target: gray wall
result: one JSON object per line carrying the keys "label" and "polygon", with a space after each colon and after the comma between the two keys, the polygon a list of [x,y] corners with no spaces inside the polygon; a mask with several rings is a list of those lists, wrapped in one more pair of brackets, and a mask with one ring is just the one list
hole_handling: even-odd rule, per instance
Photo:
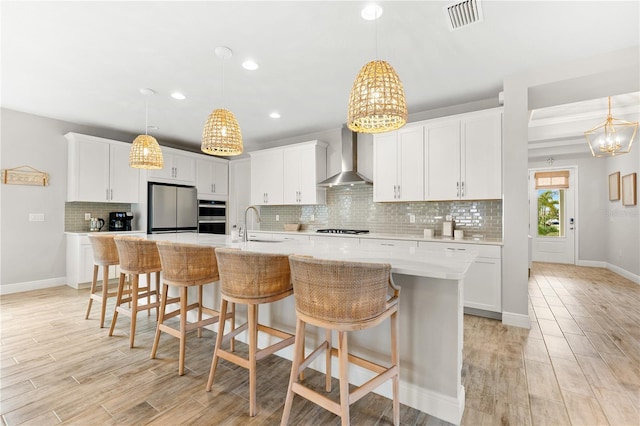
{"label": "gray wall", "polygon": [[[527,246],[528,224],[527,180],[528,157],[527,150],[528,130],[527,125],[529,108],[542,107],[591,99],[640,90],[639,47],[630,48],[506,77],[504,81],[504,118],[503,175],[504,243],[502,268],[503,288],[503,322],[521,325],[528,321],[527,302]],[[638,238],[637,227],[635,235],[627,234],[631,238]]]}
{"label": "gray wall", "polygon": [[[1,128],[0,165],[2,169],[26,165],[49,173],[51,183],[45,187],[0,184],[0,202],[2,209],[0,220],[0,292],[5,292],[2,287],[18,283],[26,290],[31,288],[66,284],[66,245],[64,231],[65,223],[64,219],[67,177],[67,143],[63,135],[71,131],[124,141],[132,141],[135,135],[84,126],[1,108],[0,112]],[[28,222],[28,213],[45,213],[45,222]]]}

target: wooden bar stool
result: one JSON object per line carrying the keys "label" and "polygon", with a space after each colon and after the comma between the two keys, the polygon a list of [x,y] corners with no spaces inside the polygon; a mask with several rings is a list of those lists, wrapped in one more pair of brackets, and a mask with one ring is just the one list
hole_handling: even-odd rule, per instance
{"label": "wooden bar stool", "polygon": [[[107,301],[109,297],[115,297],[118,293],[115,291],[109,292],[109,287],[108,283],[109,277],[109,266],[114,266],[119,264],[119,258],[116,246],[114,240],[115,235],[87,235],[92,247],[94,261],[93,276],[87,309],[85,319],[88,319],[91,311],[93,299],[101,303],[100,327],[103,328],[105,317]],[[99,290],[97,285],[98,270],[101,265],[103,268],[103,279],[101,288]]]}
{"label": "wooden bar stool", "polygon": [[[224,336],[224,313],[220,323],[206,391],[211,391],[219,357],[249,370],[249,416],[255,416],[257,409],[256,395],[257,361],[277,351],[294,343],[295,336],[258,323],[258,304],[270,303],[286,298],[292,294],[288,256],[277,254],[268,254],[218,248],[216,252],[221,284],[221,303],[220,312],[226,312],[228,303],[247,305],[248,318],[246,323],[236,328],[233,323],[230,331]],[[231,339],[232,344],[235,336],[246,329],[248,333],[249,349],[248,359],[233,353],[233,345],[230,351],[222,349],[223,340]],[[258,349],[258,331],[268,334],[282,340],[262,349]]]}
{"label": "wooden bar stool", "polygon": [[[219,280],[218,270],[214,248],[192,244],[187,244],[158,241],[157,245],[163,270],[163,289],[158,322],[151,355],[152,360],[156,357],[161,331],[165,332],[180,339],[179,364],[179,375],[184,375],[184,369],[186,346],[186,332],[198,328],[198,337],[201,337],[201,327],[218,322],[220,316],[219,312],[203,306],[202,298],[204,285],[215,282]],[[189,305],[188,300],[188,288],[197,286],[197,302]],[[179,329],[166,325],[164,321],[179,315],[180,316]],[[168,298],[168,286],[179,287],[179,297]],[[197,322],[187,323],[188,311],[197,309]],[[179,308],[170,312],[166,312],[167,303],[179,303]],[[204,313],[212,316],[205,319],[201,318]],[[232,313],[231,318],[235,318]]]}
{"label": "wooden bar stool", "polygon": [[[137,313],[145,310],[149,312],[155,307],[157,315],[160,302],[160,277],[161,265],[157,247],[155,242],[140,238],[119,236],[114,239],[120,260],[120,273],[117,297],[110,329],[109,336],[113,335],[119,312],[131,318],[129,344],[130,348],[134,347]],[[130,291],[125,292],[124,287],[125,279],[128,274],[132,278]],[[146,286],[140,287],[139,278],[140,274],[146,274]],[[151,273],[155,273],[155,290],[151,286]],[[146,299],[146,303],[140,304],[140,300]],[[155,296],[153,303],[151,300],[151,296]]]}
{"label": "wooden bar stool", "polygon": [[[343,425],[350,425],[349,406],[387,380],[392,379],[393,399],[393,420],[395,426],[400,424],[399,399],[399,343],[398,304],[400,288],[394,285],[390,273],[391,268],[389,264],[325,260],[295,255],[290,257],[290,262],[296,309],[296,346],[281,425],[288,424],[294,392],[341,417]],[[369,328],[378,325],[390,317],[391,333],[391,367],[386,367],[348,353],[347,332]],[[300,383],[298,378],[307,366],[324,351],[326,358],[326,391],[331,391],[331,355],[337,355],[339,363],[340,403],[338,403]],[[308,357],[304,357],[305,329],[306,323],[329,331],[326,338]],[[349,362],[376,373],[375,377],[349,392]],[[338,332],[338,349],[333,348],[331,340],[331,329]]]}

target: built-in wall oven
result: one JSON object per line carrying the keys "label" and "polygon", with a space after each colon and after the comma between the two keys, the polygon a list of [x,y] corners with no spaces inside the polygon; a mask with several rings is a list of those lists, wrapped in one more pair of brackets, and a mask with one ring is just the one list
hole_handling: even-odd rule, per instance
{"label": "built-in wall oven", "polygon": [[219,234],[226,234],[226,202],[222,201],[202,200],[198,200],[198,233]]}

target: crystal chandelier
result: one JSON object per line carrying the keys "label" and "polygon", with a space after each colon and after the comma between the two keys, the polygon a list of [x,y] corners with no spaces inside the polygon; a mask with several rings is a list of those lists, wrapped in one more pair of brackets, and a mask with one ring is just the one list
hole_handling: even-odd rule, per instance
{"label": "crystal chandelier", "polygon": [[608,115],[606,121],[584,132],[586,138],[593,157],[608,157],[622,154],[629,153],[638,128],[638,122],[631,122],[614,118],[611,113],[611,97],[608,97]]}

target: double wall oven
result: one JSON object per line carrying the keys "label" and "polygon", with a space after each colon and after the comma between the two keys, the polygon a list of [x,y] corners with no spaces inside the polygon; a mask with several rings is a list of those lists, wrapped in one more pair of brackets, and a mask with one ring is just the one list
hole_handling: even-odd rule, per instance
{"label": "double wall oven", "polygon": [[198,233],[219,234],[226,234],[226,202],[222,201],[204,200],[198,200]]}

